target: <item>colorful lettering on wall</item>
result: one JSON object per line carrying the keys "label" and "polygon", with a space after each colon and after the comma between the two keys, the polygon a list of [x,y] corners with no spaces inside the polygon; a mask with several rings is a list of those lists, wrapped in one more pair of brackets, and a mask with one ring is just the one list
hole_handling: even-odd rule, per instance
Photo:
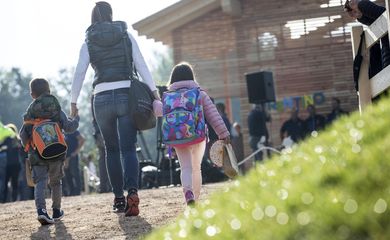
{"label": "colorful lettering on wall", "polygon": [[310,95],[299,96],[289,97],[285,97],[281,100],[275,101],[277,102],[269,103],[267,104],[268,108],[268,110],[275,110],[279,112],[282,112],[287,109],[297,108],[298,110],[300,109],[304,109],[309,105],[311,104],[316,105],[320,105],[324,104],[326,100],[325,96],[323,92],[317,92]]}

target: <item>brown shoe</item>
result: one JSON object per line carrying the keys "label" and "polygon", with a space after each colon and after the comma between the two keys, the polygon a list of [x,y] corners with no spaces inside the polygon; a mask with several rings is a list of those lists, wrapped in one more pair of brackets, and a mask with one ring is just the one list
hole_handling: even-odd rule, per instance
{"label": "brown shoe", "polygon": [[127,197],[127,202],[125,212],[125,216],[138,216],[139,214],[139,198],[137,193],[135,192],[131,192],[133,193],[129,193],[129,194]]}

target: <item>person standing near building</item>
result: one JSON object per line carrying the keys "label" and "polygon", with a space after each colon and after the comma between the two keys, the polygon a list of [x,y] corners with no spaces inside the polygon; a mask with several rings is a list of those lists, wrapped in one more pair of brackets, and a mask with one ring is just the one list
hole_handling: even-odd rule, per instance
{"label": "person standing near building", "polygon": [[317,131],[322,130],[325,126],[325,117],[316,113],[316,109],[314,105],[311,104],[307,106],[307,111],[309,114],[309,116],[305,119],[304,123],[305,129],[305,136],[306,136],[310,135],[313,131]]}
{"label": "person standing near building", "polygon": [[[249,130],[250,140],[249,142],[253,152],[257,151],[258,147],[258,143],[260,142],[263,137],[264,139],[264,144],[267,145],[268,143],[269,136],[267,127],[266,122],[269,122],[271,119],[270,115],[267,113],[261,104],[257,104],[253,106],[253,108],[249,114],[248,119],[248,126]],[[264,153],[260,152],[255,155],[255,160],[260,162],[263,158],[263,154]]]}
{"label": "person standing near building", "polygon": [[10,129],[6,127],[0,122],[0,200],[3,200],[4,198],[5,185],[6,177],[7,157],[7,148],[6,139],[10,138],[15,136],[15,133]]}
{"label": "person standing near building", "polygon": [[64,135],[68,147],[67,152],[65,163],[65,179],[67,188],[65,192],[67,196],[75,196],[81,194],[81,178],[80,171],[79,154],[81,149],[84,144],[85,140],[83,136],[81,135],[79,131],[72,132],[74,133]]}
{"label": "person standing near building", "polygon": [[291,114],[290,119],[284,122],[280,130],[280,137],[282,141],[286,138],[291,136],[291,140],[295,142],[296,143],[302,139],[304,135],[304,120],[300,119],[298,115],[299,111],[295,108],[291,109]]}
{"label": "person standing near building", "polygon": [[[18,183],[21,167],[20,162],[21,154],[23,151],[18,134],[17,127],[13,124],[8,124],[5,126],[12,130],[15,134],[13,137],[8,137],[5,141],[7,148],[6,152],[7,156],[6,176],[5,180],[4,193],[3,198],[1,202],[16,201],[18,196],[18,187],[19,181]],[[10,191],[8,191],[8,182],[11,182],[11,187]],[[9,198],[9,192],[12,193]]]}
{"label": "person standing near building", "polygon": [[[361,23],[368,26],[370,25],[379,17],[386,11],[386,8],[368,0],[347,0],[344,6],[344,10],[351,18],[355,19]],[[370,59],[369,76],[370,78],[374,76],[384,68],[390,64],[390,51],[388,33],[385,36],[381,38],[380,43],[377,43],[370,48]]]}
{"label": "person standing near building", "polygon": [[341,108],[340,104],[340,100],[338,98],[334,97],[333,99],[332,97],[332,111],[327,117],[327,124],[331,124],[332,122],[338,118],[343,115],[348,114],[349,113],[345,111]]}
{"label": "person standing near building", "polygon": [[216,107],[224,122],[230,134],[231,134],[231,124],[229,119],[226,113],[226,108],[224,103],[218,103],[217,102]]}

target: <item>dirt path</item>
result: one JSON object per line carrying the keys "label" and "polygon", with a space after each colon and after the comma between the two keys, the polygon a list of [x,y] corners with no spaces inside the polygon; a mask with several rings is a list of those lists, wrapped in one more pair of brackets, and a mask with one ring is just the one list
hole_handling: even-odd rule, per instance
{"label": "dirt path", "polygon": [[[124,217],[123,214],[116,214],[111,211],[111,207],[113,198],[112,194],[96,194],[74,197],[64,197],[62,201],[63,208],[65,212],[65,217],[59,222],[54,225],[46,226],[41,226],[36,219],[36,211],[33,201],[27,201],[3,204],[0,204],[0,239],[5,239],[9,240],[18,239],[137,239],[152,231],[154,228],[162,226],[172,222],[178,215],[184,211],[185,207],[183,202],[182,191],[180,187],[162,188],[164,189],[141,190],[139,193],[141,201],[140,206],[141,214],[137,217]],[[202,192],[202,199],[214,191],[221,188],[225,183],[204,185]],[[51,215],[51,200],[47,200],[48,211]]]}

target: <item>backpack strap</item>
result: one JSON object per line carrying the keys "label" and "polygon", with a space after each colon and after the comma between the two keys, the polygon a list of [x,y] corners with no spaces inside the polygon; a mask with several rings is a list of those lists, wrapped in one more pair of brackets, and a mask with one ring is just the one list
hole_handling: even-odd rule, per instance
{"label": "backpack strap", "polygon": [[129,67],[131,63],[131,73],[130,80],[132,81],[135,79],[133,78],[138,79],[138,73],[135,67],[135,66],[132,54],[132,48],[129,49],[130,51],[130,58],[127,53],[128,52],[128,47],[126,43],[127,39],[131,44],[131,45],[133,44],[129,38],[126,28],[123,24],[121,24],[123,37],[123,44],[125,51],[125,55],[126,63],[127,67]]}
{"label": "backpack strap", "polygon": [[28,125],[32,125],[34,126],[41,123],[46,122],[48,122],[52,120],[50,119],[46,119],[36,118],[38,119],[30,120],[26,120],[25,119],[24,124]]}

